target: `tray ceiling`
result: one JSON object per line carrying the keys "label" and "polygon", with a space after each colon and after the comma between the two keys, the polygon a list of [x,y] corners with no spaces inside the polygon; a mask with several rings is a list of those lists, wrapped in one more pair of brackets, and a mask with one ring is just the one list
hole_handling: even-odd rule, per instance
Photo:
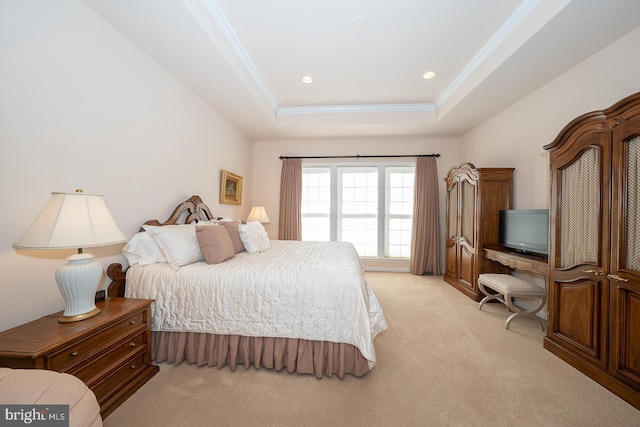
{"label": "tray ceiling", "polygon": [[[635,0],[481,0],[321,0],[83,0],[91,8],[253,140],[353,137],[459,136],[639,26],[640,3]],[[431,80],[422,77],[428,70],[437,73]],[[314,78],[311,84],[302,83],[304,75]]]}

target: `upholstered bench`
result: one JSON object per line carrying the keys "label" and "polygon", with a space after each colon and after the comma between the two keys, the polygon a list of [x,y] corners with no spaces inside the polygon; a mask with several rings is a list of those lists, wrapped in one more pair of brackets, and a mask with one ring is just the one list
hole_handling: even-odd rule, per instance
{"label": "upholstered bench", "polygon": [[[538,323],[543,331],[545,330],[544,324],[540,318],[534,314],[542,309],[546,301],[546,290],[534,284],[507,274],[501,274],[485,273],[479,275],[478,282],[479,288],[485,296],[479,303],[479,309],[482,310],[483,305],[487,302],[493,300],[501,301],[509,310],[513,312],[506,320],[505,328],[508,329],[511,321],[517,317],[531,317]],[[539,299],[539,303],[532,308],[527,310],[514,304],[513,299],[521,297]]]}
{"label": "upholstered bench", "polygon": [[[58,404],[69,405],[69,413],[68,426],[73,427],[99,427],[103,425],[100,413],[100,407],[93,392],[78,378],[69,374],[37,369],[13,369],[0,367],[0,404],[7,405],[47,405]],[[16,424],[23,425],[22,421]],[[42,423],[34,423],[35,426]],[[2,414],[0,420],[4,419]]]}

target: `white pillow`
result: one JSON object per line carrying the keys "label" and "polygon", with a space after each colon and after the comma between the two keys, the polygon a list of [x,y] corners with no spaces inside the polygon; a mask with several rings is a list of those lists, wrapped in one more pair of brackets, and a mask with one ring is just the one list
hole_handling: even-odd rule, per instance
{"label": "white pillow", "polygon": [[132,237],[122,249],[123,255],[127,258],[129,265],[133,265],[137,263],[141,265],[146,265],[156,263],[166,263],[167,260],[156,243],[147,232],[139,232]]}
{"label": "white pillow", "polygon": [[220,222],[216,219],[213,219],[209,220],[200,220],[196,221],[195,225],[199,226],[212,225],[218,225],[219,223]]}
{"label": "white pillow", "polygon": [[179,267],[204,260],[195,232],[195,224],[187,224],[185,225],[176,225],[156,226],[144,225],[143,227],[150,235],[159,247],[162,252],[169,263],[174,269],[179,269]]}
{"label": "white pillow", "polygon": [[270,241],[266,232],[263,226],[260,222],[254,221],[238,225],[238,231],[243,244],[248,253],[252,253],[263,252],[270,248]]}

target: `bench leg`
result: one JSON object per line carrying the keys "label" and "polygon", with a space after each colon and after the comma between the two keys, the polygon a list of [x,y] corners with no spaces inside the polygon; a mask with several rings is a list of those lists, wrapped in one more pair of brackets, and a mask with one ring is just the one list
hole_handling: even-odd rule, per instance
{"label": "bench leg", "polygon": [[478,284],[480,291],[486,296],[480,301],[479,306],[479,310],[482,310],[483,305],[487,302],[491,301],[492,300],[496,300],[507,306],[502,294],[498,293],[495,291],[493,291],[497,293],[492,293],[485,288],[482,282],[479,281]]}
{"label": "bench leg", "polygon": [[522,309],[514,304],[512,300],[514,296],[508,295],[504,298],[507,306],[509,310],[513,312],[506,321],[505,328],[508,329],[511,321],[517,317],[530,317],[534,319],[538,324],[543,332],[545,331],[544,324],[541,319],[536,316],[535,314],[542,309],[546,301],[546,295],[537,296],[540,300],[538,305],[533,308],[529,310]]}
{"label": "bench leg", "polygon": [[479,310],[482,310],[483,305],[487,302],[492,300],[496,300],[504,304],[506,303],[503,299],[501,294],[496,294],[494,295],[488,295],[486,296],[480,301],[479,306]]}

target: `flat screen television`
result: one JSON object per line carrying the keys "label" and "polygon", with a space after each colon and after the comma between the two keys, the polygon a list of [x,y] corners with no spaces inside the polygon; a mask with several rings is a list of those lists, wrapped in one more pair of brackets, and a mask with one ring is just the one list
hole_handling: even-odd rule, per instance
{"label": "flat screen television", "polygon": [[499,228],[499,242],[501,246],[515,250],[516,252],[525,254],[529,253],[533,255],[538,254],[548,255],[548,249],[549,211],[545,209],[535,209],[531,210],[504,210],[500,211]]}

